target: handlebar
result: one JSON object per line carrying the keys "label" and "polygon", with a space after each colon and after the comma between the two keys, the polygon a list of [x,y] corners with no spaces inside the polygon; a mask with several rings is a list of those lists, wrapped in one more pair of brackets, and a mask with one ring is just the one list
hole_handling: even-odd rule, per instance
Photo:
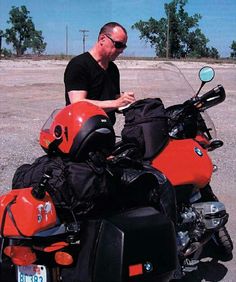
{"label": "handlebar", "polygon": [[192,100],[196,107],[197,108],[202,111],[204,111],[209,108],[218,104],[224,101],[226,96],[224,88],[222,85],[219,85],[217,86],[208,92],[199,97],[199,96],[196,97],[192,99]]}

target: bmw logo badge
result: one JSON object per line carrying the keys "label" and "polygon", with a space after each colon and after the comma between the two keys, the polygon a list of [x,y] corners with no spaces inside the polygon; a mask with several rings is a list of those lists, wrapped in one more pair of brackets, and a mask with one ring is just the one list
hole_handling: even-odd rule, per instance
{"label": "bmw logo badge", "polygon": [[153,267],[152,263],[147,261],[148,262],[144,263],[144,269],[146,272],[150,272],[153,271]]}
{"label": "bmw logo badge", "polygon": [[202,157],[203,155],[203,153],[199,148],[195,147],[194,150],[198,156]]}

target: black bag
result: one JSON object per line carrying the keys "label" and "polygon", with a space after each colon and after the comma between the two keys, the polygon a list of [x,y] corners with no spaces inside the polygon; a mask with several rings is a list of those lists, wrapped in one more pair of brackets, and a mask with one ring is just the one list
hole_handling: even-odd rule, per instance
{"label": "black bag", "polygon": [[65,160],[60,157],[46,155],[37,159],[31,164],[25,164],[19,167],[16,171],[13,178],[12,185],[13,189],[30,187],[38,185],[44,173],[50,169],[52,173],[52,177],[49,181],[48,191],[53,199],[59,218],[65,220],[71,217],[71,211],[81,218],[94,215],[98,216],[122,208],[150,205],[153,205],[164,213],[170,215],[171,213],[169,209],[174,202],[172,193],[173,187],[161,173],[154,169],[148,166],[143,166],[142,162],[137,161],[124,157],[117,161],[109,164],[95,157],[86,162],[80,163]]}
{"label": "black bag", "polygon": [[160,98],[148,98],[141,100],[137,101],[128,108],[124,110],[125,120],[125,124],[123,129],[121,133],[122,139],[125,143],[134,143],[138,146],[142,153],[143,159],[147,160],[153,158],[164,146],[168,140],[168,118],[166,114],[164,106]]}
{"label": "black bag", "polygon": [[120,156],[119,158],[115,158],[110,165],[109,168],[114,175],[118,176],[119,182],[119,189],[114,202],[119,206],[125,208],[131,208],[141,206],[152,206],[162,213],[169,217],[175,224],[177,219],[176,208],[176,199],[175,190],[171,183],[165,176],[162,172],[154,168],[150,165],[144,162],[139,160],[131,159],[125,156]]}
{"label": "black bag", "polygon": [[50,193],[54,200],[54,204],[63,207],[68,207],[71,197],[70,191],[66,189],[65,174],[65,166],[63,161],[60,157],[44,155],[44,156],[38,158],[31,164],[23,164],[22,166],[18,167],[14,174],[12,182],[12,189],[32,187],[33,186],[38,185],[43,175],[50,169],[52,170],[52,177],[49,181]]}
{"label": "black bag", "polygon": [[44,173],[49,169],[52,171],[52,176],[49,182],[49,192],[52,198],[58,213],[59,217],[64,218],[64,219],[71,215],[71,211],[80,216],[96,213],[101,213],[111,205],[110,200],[114,188],[115,190],[115,185],[110,176],[103,167],[97,167],[93,164],[88,162],[81,163],[77,163],[65,160],[60,157],[45,155],[35,160],[35,162],[31,164],[25,164],[19,167],[16,171],[13,178],[12,185],[13,189],[29,187],[36,185],[38,185]]}
{"label": "black bag", "polygon": [[117,185],[116,178],[107,172],[105,164],[99,164],[99,165],[89,161],[84,163],[68,162],[67,161],[65,169],[67,185],[70,188],[72,196],[71,200],[73,209],[77,215],[85,215],[89,213],[89,215],[96,215],[104,213],[113,209],[113,200],[117,191]]}

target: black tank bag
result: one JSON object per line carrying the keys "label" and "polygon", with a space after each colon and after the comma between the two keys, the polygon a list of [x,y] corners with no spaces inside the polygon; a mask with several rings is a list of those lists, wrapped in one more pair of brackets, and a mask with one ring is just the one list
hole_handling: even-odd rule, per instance
{"label": "black tank bag", "polygon": [[147,98],[147,99],[139,100],[134,103],[128,108],[124,110],[125,122],[124,128],[121,133],[123,142],[128,143],[134,143],[138,146],[142,153],[144,161],[153,158],[164,146],[168,140],[168,118],[166,114],[164,106],[160,98]]}

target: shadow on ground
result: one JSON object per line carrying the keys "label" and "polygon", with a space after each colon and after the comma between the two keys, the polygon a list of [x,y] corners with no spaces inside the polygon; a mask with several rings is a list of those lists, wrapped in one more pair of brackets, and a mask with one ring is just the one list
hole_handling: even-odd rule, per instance
{"label": "shadow on ground", "polygon": [[215,245],[213,243],[209,242],[205,247],[203,252],[202,253],[200,258],[200,262],[197,270],[192,272],[185,275],[185,277],[180,280],[175,280],[177,281],[188,282],[197,282],[208,281],[213,282],[222,281],[226,275],[228,271],[227,267],[222,263],[233,259],[233,256],[224,257],[220,254],[219,250],[217,250]]}

